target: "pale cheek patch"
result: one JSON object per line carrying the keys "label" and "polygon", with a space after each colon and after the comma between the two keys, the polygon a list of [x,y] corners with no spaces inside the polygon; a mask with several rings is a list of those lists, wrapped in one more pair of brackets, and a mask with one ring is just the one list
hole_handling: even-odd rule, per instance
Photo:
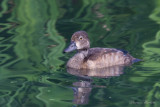
{"label": "pale cheek patch", "polygon": [[78,42],[76,42],[77,49],[81,49],[80,43]]}

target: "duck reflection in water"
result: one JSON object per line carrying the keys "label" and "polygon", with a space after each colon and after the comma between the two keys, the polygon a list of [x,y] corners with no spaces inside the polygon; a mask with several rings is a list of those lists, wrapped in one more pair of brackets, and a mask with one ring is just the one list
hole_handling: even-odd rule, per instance
{"label": "duck reflection in water", "polygon": [[72,88],[74,92],[74,98],[73,103],[76,104],[87,104],[89,100],[89,96],[91,92],[92,88],[97,87],[101,88],[105,88],[105,86],[100,86],[92,85],[92,81],[91,77],[106,78],[112,77],[115,76],[119,76],[124,73],[123,72],[124,66],[113,66],[111,67],[95,69],[77,69],[69,68],[68,66],[67,71],[68,73],[76,76],[79,77],[79,81],[78,82],[74,82],[73,84],[74,88],[73,86]]}

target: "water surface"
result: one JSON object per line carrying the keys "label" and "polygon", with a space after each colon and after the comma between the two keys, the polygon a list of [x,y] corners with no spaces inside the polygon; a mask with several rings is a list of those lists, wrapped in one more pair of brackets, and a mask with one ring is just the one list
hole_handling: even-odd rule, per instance
{"label": "water surface", "polygon": [[[1,0],[0,3],[0,107],[71,107],[73,106],[82,107],[160,107],[160,80],[159,78],[160,74],[160,32],[159,28],[160,20],[160,1],[158,0],[151,1],[151,0],[101,0],[32,0]],[[128,51],[135,57],[144,60],[128,67],[125,67],[120,75],[103,78],[93,77],[83,79],[68,73],[65,65],[67,61],[74,53],[68,54],[63,54],[62,52],[65,47],[69,44],[71,35],[77,30],[85,30],[88,34],[91,41],[91,47],[103,47],[123,49]],[[78,88],[85,90],[86,95],[85,103],[76,103],[75,96]]]}

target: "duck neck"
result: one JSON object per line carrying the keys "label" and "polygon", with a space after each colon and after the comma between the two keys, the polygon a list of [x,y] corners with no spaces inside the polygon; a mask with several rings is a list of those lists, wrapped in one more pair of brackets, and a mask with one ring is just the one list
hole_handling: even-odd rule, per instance
{"label": "duck neck", "polygon": [[83,54],[84,58],[87,57],[88,53],[88,49],[79,49],[78,52],[82,54]]}

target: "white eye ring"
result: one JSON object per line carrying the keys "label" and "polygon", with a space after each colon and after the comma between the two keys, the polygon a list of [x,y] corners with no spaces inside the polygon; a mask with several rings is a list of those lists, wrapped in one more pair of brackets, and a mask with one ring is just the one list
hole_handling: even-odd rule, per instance
{"label": "white eye ring", "polygon": [[81,40],[84,38],[81,36],[78,38]]}

